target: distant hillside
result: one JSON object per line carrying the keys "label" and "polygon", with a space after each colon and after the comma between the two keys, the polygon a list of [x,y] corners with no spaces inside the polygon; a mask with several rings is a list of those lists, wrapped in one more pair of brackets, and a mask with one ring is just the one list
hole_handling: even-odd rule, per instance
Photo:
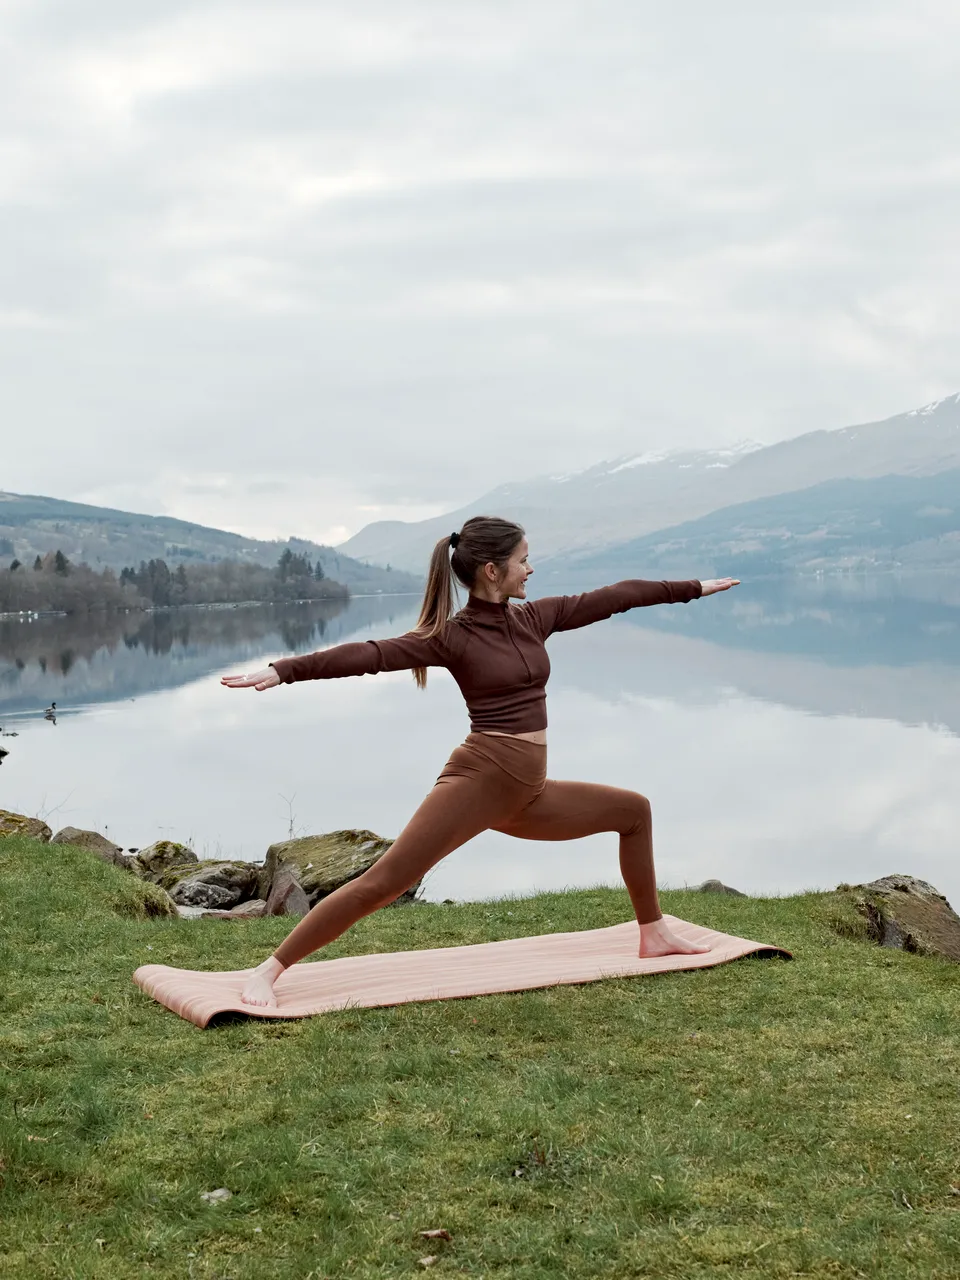
{"label": "distant hillside", "polygon": [[135,566],[143,560],[162,558],[172,567],[180,563],[213,562],[225,559],[274,566],[285,548],[322,563],[326,578],[345,584],[354,594],[418,590],[423,578],[394,568],[366,565],[336,549],[304,540],[262,541],[168,517],[149,516],[40,496],[0,492],[0,555],[31,563],[36,555],[60,549],[72,562],[86,561],[92,568]]}
{"label": "distant hillside", "polygon": [[578,581],[613,581],[627,577],[693,577],[736,576],[747,579],[797,572],[880,571],[899,569],[921,573],[960,573],[960,468],[932,476],[912,477],[890,475],[874,479],[830,481],[801,491],[732,506],[703,517],[586,555],[555,558],[539,572],[541,591],[546,577],[574,578]]}
{"label": "distant hillside", "polygon": [[532,559],[542,567],[575,554],[597,551],[738,504],[811,487],[826,481],[896,475],[934,475],[960,467],[960,398],[958,394],[877,423],[834,430],[819,430],[767,447],[739,443],[725,450],[660,453],[641,452],[601,463],[577,474],[547,476],[501,486],[450,513],[418,523],[378,522],[367,526],[337,548],[350,555],[423,573],[433,544],[474,514],[494,514],[518,521],[528,531]]}

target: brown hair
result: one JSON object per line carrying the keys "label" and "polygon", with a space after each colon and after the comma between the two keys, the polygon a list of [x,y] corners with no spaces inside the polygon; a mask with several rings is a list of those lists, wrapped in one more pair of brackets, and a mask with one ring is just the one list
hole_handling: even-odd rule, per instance
{"label": "brown hair", "polygon": [[[436,543],[430,559],[425,593],[418,621],[414,631],[431,638],[440,633],[454,612],[453,593],[455,589],[454,577],[469,590],[473,588],[480,570],[489,561],[502,570],[526,533],[519,524],[496,517],[474,516],[464,522],[451,558],[450,552],[451,536],[444,537]],[[427,680],[427,668],[413,668],[414,679],[419,688],[425,689]]]}

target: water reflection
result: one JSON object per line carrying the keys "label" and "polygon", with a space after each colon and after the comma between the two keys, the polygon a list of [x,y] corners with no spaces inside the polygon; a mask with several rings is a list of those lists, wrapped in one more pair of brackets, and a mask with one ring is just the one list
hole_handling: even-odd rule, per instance
{"label": "water reflection", "polygon": [[409,596],[358,597],[348,602],[333,600],[291,604],[186,608],[149,612],[103,612],[69,616],[0,619],[0,714],[27,713],[57,698],[62,710],[72,705],[115,700],[185,683],[232,661],[242,662],[270,648],[274,656],[335,644],[370,625],[392,626],[396,617],[410,611]]}
{"label": "water reflection", "polygon": [[933,662],[960,665],[960,578],[958,582],[841,577],[829,579],[803,578],[744,584],[730,592],[709,598],[701,608],[659,608],[631,611],[627,616],[634,625],[667,629],[679,635],[704,638],[723,646],[760,652],[814,655],[821,661],[848,666],[876,663],[893,666]]}
{"label": "water reflection", "polygon": [[[550,640],[550,775],[641,789],[653,799],[661,884],[678,885],[717,876],[750,893],[790,892],[901,871],[928,878],[952,899],[960,898],[954,835],[960,823],[960,674],[957,643],[960,591],[883,581],[745,586],[689,605],[638,610]],[[307,604],[0,624],[0,724],[21,732],[4,761],[0,805],[47,816],[52,825],[93,826],[129,847],[166,835],[190,842],[200,855],[262,858],[267,845],[290,834],[357,826],[396,836],[468,728],[461,696],[447,672],[431,670],[425,694],[407,673],[317,682],[261,693],[221,689],[220,673],[253,668],[278,655],[356,639],[399,634],[415,623],[420,597],[405,596]],[[556,843],[525,842],[487,832],[442,862],[427,880],[427,897],[467,898],[618,880],[615,836]],[[566,593],[590,584],[558,585],[544,576],[539,594]],[[51,733],[42,712],[55,701],[59,722]]]}
{"label": "water reflection", "polygon": [[[56,698],[64,708],[71,704],[109,701],[183,684],[231,663],[242,664],[259,655],[279,656],[340,643],[362,633],[395,635],[415,624],[420,597],[405,595],[245,607],[189,608],[148,613],[106,613],[32,620],[0,619],[0,712],[7,714],[41,709]],[[732,592],[687,605],[633,610],[612,620],[646,631],[666,632],[694,646],[685,650],[688,662],[699,640],[722,651],[801,657],[818,665],[848,669],[957,667],[960,663],[960,581],[837,578],[832,580],[798,579],[743,585]],[[547,576],[530,595],[567,593],[587,589],[589,584],[558,584]],[[715,668],[732,660],[731,671],[749,673],[754,664],[703,652],[696,660]],[[785,665],[783,690],[764,686],[764,695],[789,697],[794,676]],[[856,699],[838,701],[836,709],[856,713]],[[595,686],[604,675],[586,670],[585,678]],[[951,720],[960,731],[960,714]]]}

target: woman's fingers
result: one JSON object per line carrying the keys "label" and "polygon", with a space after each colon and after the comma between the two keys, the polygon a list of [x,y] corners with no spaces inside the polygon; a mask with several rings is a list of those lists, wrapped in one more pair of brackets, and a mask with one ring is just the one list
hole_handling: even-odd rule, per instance
{"label": "woman's fingers", "polygon": [[701,581],[701,595],[708,595],[731,588],[733,586],[740,584],[740,580],[732,578],[725,578],[721,579]]}
{"label": "woman's fingers", "polygon": [[279,683],[279,677],[273,668],[269,668],[250,675],[221,676],[221,684],[232,688],[255,687],[259,690],[267,689]]}

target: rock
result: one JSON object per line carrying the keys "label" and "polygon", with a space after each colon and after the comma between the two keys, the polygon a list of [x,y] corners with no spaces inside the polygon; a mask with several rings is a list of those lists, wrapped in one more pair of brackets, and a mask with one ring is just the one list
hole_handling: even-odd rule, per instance
{"label": "rock", "polygon": [[[338,887],[362,874],[392,846],[393,840],[383,838],[368,830],[347,829],[280,842],[269,847],[258,885],[258,896],[269,900],[271,887],[278,869],[282,864],[293,868],[311,906]],[[412,901],[420,881],[395,901],[400,902]]]}
{"label": "rock", "polygon": [[40,819],[27,817],[4,809],[0,809],[0,839],[9,836],[25,836],[45,842],[49,842],[51,838],[51,828]]}
{"label": "rock", "polygon": [[869,883],[858,885],[840,884],[836,891],[851,897],[858,912],[866,918],[871,936],[882,946],[930,955],[938,955],[960,962],[960,919],[943,895],[927,882],[907,875],[889,875]]}
{"label": "rock", "polygon": [[300,882],[296,868],[285,864],[279,867],[275,873],[265,907],[265,915],[281,915],[288,914],[302,917],[309,911],[311,905]]}
{"label": "rock", "polygon": [[219,1188],[212,1191],[200,1193],[200,1198],[212,1204],[217,1204],[232,1198],[233,1192],[226,1188]]}
{"label": "rock", "polygon": [[175,887],[170,895],[178,906],[189,906],[220,909],[232,906],[239,900],[235,892],[223,886],[205,882],[201,880],[195,881],[191,878],[187,878]]}
{"label": "rock", "polygon": [[746,894],[731,887],[727,886],[717,879],[710,879],[703,882],[698,888],[701,892],[723,893],[734,896],[746,897]]}
{"label": "rock", "polygon": [[255,893],[260,869],[257,865],[244,862],[205,861],[184,867],[172,868],[162,875],[160,883],[178,905],[217,908],[230,908]]}
{"label": "rock", "polygon": [[266,902],[261,899],[252,899],[238,904],[229,910],[214,910],[204,911],[203,915],[210,918],[229,919],[249,919],[262,917],[266,912]]}
{"label": "rock", "polygon": [[164,873],[172,868],[198,863],[197,855],[186,846],[175,841],[161,840],[149,846],[138,850],[131,861],[131,868],[143,878],[157,884],[161,882]]}
{"label": "rock", "polygon": [[84,849],[93,853],[104,861],[125,868],[129,867],[129,861],[121,848],[98,832],[68,826],[57,832],[51,839],[51,844],[68,845]]}

